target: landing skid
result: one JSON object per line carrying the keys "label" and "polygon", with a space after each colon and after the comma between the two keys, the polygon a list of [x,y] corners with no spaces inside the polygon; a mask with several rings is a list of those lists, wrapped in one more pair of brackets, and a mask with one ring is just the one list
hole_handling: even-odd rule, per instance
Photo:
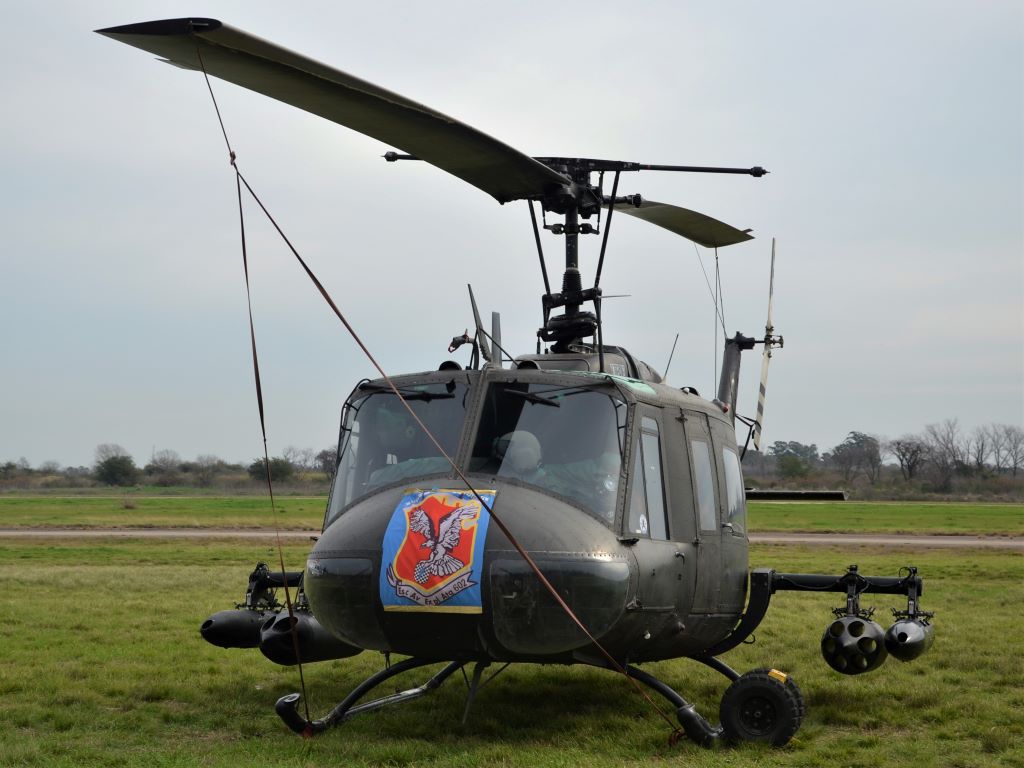
{"label": "landing skid", "polygon": [[454,673],[463,667],[466,662],[452,662],[448,664],[421,686],[379,698],[356,706],[359,700],[377,686],[389,679],[406,671],[434,663],[434,660],[409,658],[388,667],[370,677],[357,687],[339,704],[320,720],[308,721],[299,714],[297,708],[301,695],[297,693],[287,695],[276,701],[275,710],[288,727],[297,733],[308,737],[342,723],[358,714],[371,711],[418,698],[437,688]]}
{"label": "landing skid", "polygon": [[[675,708],[676,717],[688,738],[700,746],[709,748],[722,739],[723,733],[721,726],[713,726],[701,715],[697,712],[694,705],[688,702],[677,692],[661,680],[631,665],[627,665],[624,670],[631,677],[642,683],[669,701]],[[713,668],[717,669],[715,665],[708,664]],[[727,667],[732,674],[737,674]],[[725,667],[724,663],[717,662]]]}
{"label": "landing skid", "polygon": [[[761,669],[741,675],[717,658],[705,656],[694,659],[723,675],[732,682],[722,699],[721,713],[722,725],[713,726],[682,696],[662,680],[634,666],[625,666],[626,674],[665,698],[675,709],[676,716],[686,736],[700,746],[708,748],[722,741],[765,741],[778,745],[786,743],[796,731],[804,714],[803,700],[798,688],[789,677],[778,671]],[[418,698],[437,688],[469,662],[451,661],[420,686],[362,703],[357,703],[372,690],[393,677],[410,670],[436,663],[436,660],[410,658],[390,666],[366,679],[323,718],[311,721],[301,716],[297,709],[301,696],[296,692],[277,700],[275,710],[287,726],[296,733],[309,737],[343,723],[354,716]],[[478,662],[472,676],[463,723],[475,697],[486,662]],[[599,669],[611,669],[608,665],[596,663],[588,664]]]}

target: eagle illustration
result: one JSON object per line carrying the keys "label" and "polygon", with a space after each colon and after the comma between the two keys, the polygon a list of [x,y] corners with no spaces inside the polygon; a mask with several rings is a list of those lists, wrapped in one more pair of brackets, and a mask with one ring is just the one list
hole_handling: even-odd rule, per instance
{"label": "eagle illustration", "polygon": [[477,515],[477,510],[469,506],[460,506],[439,519],[436,535],[430,518],[422,508],[415,509],[410,516],[409,529],[424,536],[425,541],[419,546],[431,549],[429,558],[416,563],[414,570],[414,577],[417,583],[424,584],[430,576],[449,576],[464,567],[465,563],[449,553],[460,543],[463,521],[474,519]]}

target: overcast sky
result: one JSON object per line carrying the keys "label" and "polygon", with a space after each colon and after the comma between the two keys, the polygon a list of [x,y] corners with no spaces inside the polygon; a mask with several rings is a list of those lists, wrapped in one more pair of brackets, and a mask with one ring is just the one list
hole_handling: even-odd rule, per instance
{"label": "overcast sky", "polygon": [[[5,118],[0,122],[0,232],[0,460],[91,464],[97,443],[119,442],[142,464],[160,449],[249,461],[261,451],[251,366],[232,174],[202,76],[158,63],[151,55],[91,33],[92,29],[195,12],[222,20],[445,112],[531,155],[601,157],[650,163],[765,166],[765,178],[646,173],[624,175],[619,191],[697,209],[754,233],[758,239],[720,251],[727,330],[763,335],[771,239],[777,237],[775,324],[787,344],[773,359],[764,438],[835,446],[853,429],[891,438],[952,417],[967,429],[990,422],[1024,424],[1024,6],[1019,2],[538,3],[404,2],[283,4],[248,0],[200,4],[115,2],[7,4],[7,39],[0,53]],[[525,202],[499,206],[490,197],[427,164],[387,164],[379,157],[389,146],[256,94],[213,81],[241,168],[384,366],[391,373],[433,369],[445,358],[448,341],[471,323],[464,284],[471,281],[483,311],[501,311],[506,348],[533,351],[542,286]],[[340,406],[354,384],[373,370],[265,224],[249,213],[255,311],[272,455],[290,445],[320,449],[335,441]],[[715,392],[713,307],[691,242],[623,216],[614,222],[602,286],[632,297],[606,302],[606,337],[663,370],[676,332],[681,336],[668,381]],[[760,359],[745,358],[739,412],[754,413]],[[584,242],[583,278],[592,280],[599,238]],[[549,234],[544,246],[556,266],[561,242]]]}

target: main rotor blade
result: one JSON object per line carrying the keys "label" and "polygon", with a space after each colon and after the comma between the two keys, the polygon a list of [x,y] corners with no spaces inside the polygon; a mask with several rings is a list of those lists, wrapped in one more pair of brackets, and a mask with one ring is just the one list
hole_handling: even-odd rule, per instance
{"label": "main rotor blade", "polygon": [[96,30],[103,35],[157,55],[182,68],[200,70],[204,67],[207,73],[297,107],[387,143],[432,164],[481,189],[502,203],[540,194],[569,182],[566,177],[507,145],[471,127],[406,98],[213,19],[201,18],[180,18],[139,23]]}
{"label": "main rotor blade", "polygon": [[740,230],[704,214],[677,206],[643,199],[639,207],[627,202],[619,202],[614,205],[615,210],[655,224],[708,248],[723,247],[753,239],[748,230]]}

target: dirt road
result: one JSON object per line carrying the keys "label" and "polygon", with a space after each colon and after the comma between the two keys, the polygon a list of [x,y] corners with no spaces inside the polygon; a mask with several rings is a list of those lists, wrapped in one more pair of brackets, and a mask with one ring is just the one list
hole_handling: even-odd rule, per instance
{"label": "dirt road", "polygon": [[[857,545],[875,547],[955,548],[984,548],[1014,550],[1024,550],[1024,537],[965,536],[961,535],[913,535],[763,532],[749,534],[751,544],[797,544],[813,546]],[[274,539],[274,530],[260,529],[160,528],[117,528],[95,529],[41,528],[0,528],[0,538],[87,539],[141,538],[146,539],[175,538],[198,539],[226,538],[243,539]],[[291,540],[301,539],[310,540],[320,532],[313,530],[297,531],[291,530],[280,532],[281,538]]]}

